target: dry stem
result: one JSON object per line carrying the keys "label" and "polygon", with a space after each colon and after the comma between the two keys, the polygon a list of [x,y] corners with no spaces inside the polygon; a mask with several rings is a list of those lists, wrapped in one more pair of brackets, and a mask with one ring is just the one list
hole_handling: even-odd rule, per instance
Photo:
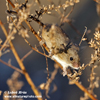
{"label": "dry stem", "polygon": [[[16,51],[11,41],[10,42],[11,49],[19,65],[22,70],[25,77],[27,81],[31,87],[31,88],[35,94],[36,96],[40,96],[41,94],[40,93],[37,89],[35,85],[32,81],[29,75],[26,70],[24,65]],[[3,31],[6,37],[8,36],[7,32],[1,21],[0,20],[0,24]],[[42,100],[42,98],[38,98],[38,100]]]}
{"label": "dry stem", "polygon": [[44,56],[49,58],[49,56],[41,52],[33,47],[32,46],[28,41],[26,38],[24,38],[25,42],[35,51]]}
{"label": "dry stem", "polygon": [[8,63],[7,63],[4,61],[0,59],[0,62],[6,65],[19,72],[23,74],[23,71],[18,68],[17,68],[14,66]]}
{"label": "dry stem", "polygon": [[86,33],[87,29],[87,27],[84,28],[86,28],[83,35],[79,44],[79,46],[80,46]]}
{"label": "dry stem", "polygon": [[25,61],[23,60],[28,57],[33,51],[34,50],[31,50],[21,58],[21,61]]}
{"label": "dry stem", "polygon": [[83,85],[78,82],[75,82],[75,83],[80,89],[86,93],[87,93],[88,96],[93,100],[98,100],[91,94],[90,94],[84,86],[81,86]]}

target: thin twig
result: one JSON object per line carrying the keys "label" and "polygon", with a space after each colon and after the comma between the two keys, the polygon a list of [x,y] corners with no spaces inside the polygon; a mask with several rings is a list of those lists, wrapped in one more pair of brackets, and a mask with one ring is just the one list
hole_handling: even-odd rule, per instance
{"label": "thin twig", "polygon": [[[22,70],[25,77],[28,83],[31,87],[31,88],[35,94],[36,96],[40,96],[41,94],[37,89],[35,85],[32,81],[29,75],[26,70],[24,65],[16,51],[11,41],[10,40],[10,45],[13,53],[21,69]],[[4,26],[0,20],[0,25],[6,37],[8,36],[7,32]],[[38,100],[42,100],[42,98],[37,98]],[[8,0],[8,1],[9,1],[10,0]]]}
{"label": "thin twig", "polygon": [[80,30],[76,30],[78,29],[73,25],[71,21],[67,21],[67,22],[76,32],[79,36],[83,36],[82,35],[79,31]]}
{"label": "thin twig", "polygon": [[23,71],[18,68],[17,68],[14,66],[8,63],[7,63],[4,61],[0,59],[0,62],[6,65],[7,66],[8,66],[13,69],[23,74]]}
{"label": "thin twig", "polygon": [[[79,36],[82,36],[82,35],[78,29],[73,25],[71,21],[67,21],[67,22],[75,31]],[[87,38],[86,42],[88,43],[90,41],[88,39],[87,36],[83,36],[86,38]]]}
{"label": "thin twig", "polygon": [[[46,60],[46,64],[47,68],[46,67],[47,73],[47,79],[48,81],[50,74],[49,76],[49,72],[48,61],[47,57],[45,55]],[[42,45],[41,47],[43,51],[44,53],[45,54],[46,54],[44,49]]]}
{"label": "thin twig", "polygon": [[43,27],[45,27],[45,24],[44,24],[38,19],[31,15],[28,16],[28,17],[33,20],[37,22],[37,23]]}
{"label": "thin twig", "polygon": [[74,4],[71,9],[69,13],[66,15],[64,19],[67,19],[73,11],[74,9],[75,4]]}
{"label": "thin twig", "polygon": [[[24,36],[24,38],[25,42],[35,51],[44,56],[49,58],[49,56],[45,54],[44,54],[38,50],[33,47],[28,41]],[[13,23],[17,30],[18,30],[15,23]],[[14,20],[12,19],[11,19],[12,21]],[[44,25],[43,23],[44,27],[46,26]],[[35,34],[37,34],[36,31]],[[22,23],[21,25],[23,26]],[[34,30],[33,29],[33,31],[34,31]]]}
{"label": "thin twig", "polygon": [[[42,41],[42,40],[35,31],[27,20],[25,20],[26,24],[27,24],[31,31],[35,36],[39,42]],[[43,46],[47,51],[48,52],[49,52],[49,48],[47,47],[45,43],[44,42]]]}
{"label": "thin twig", "polygon": [[87,31],[87,27],[84,28],[86,28],[83,35],[79,44],[79,46],[80,46],[86,33]]}
{"label": "thin twig", "polygon": [[49,56],[45,54],[44,54],[38,50],[33,47],[28,41],[25,37],[24,39],[25,41],[33,50],[42,55],[49,58]]}
{"label": "thin twig", "polygon": [[[72,23],[72,21],[68,19],[66,19],[64,18],[64,21],[63,22],[67,22],[75,31],[80,36],[82,36],[82,34],[80,32]],[[84,37],[87,38],[87,40],[86,41],[88,44],[89,41],[86,35]],[[89,44],[88,45],[89,45]]]}
{"label": "thin twig", "polygon": [[7,0],[13,8],[15,8],[14,4],[9,0]]}
{"label": "thin twig", "polygon": [[14,29],[9,36],[8,38],[7,36],[7,38],[1,47],[0,50],[1,52],[3,50],[7,43],[8,41],[9,43],[9,39],[10,40],[12,35],[14,34]]}
{"label": "thin twig", "polygon": [[87,89],[83,87],[83,85],[78,82],[75,82],[75,83],[80,89],[86,93],[87,93],[88,96],[93,100],[98,100],[90,93],[89,93]]}
{"label": "thin twig", "polygon": [[61,21],[61,22],[60,26],[64,24],[62,23],[68,22],[68,20],[67,22],[68,18],[73,11],[74,9],[75,4],[74,4],[71,9],[69,13],[65,16],[64,17],[64,13],[63,15],[60,10],[58,10],[60,15],[62,16]]}
{"label": "thin twig", "polygon": [[23,60],[28,57],[33,51],[34,50],[31,50],[21,58],[21,61],[25,61]]}
{"label": "thin twig", "polygon": [[48,80],[45,85],[45,95],[43,96],[43,100],[45,100],[45,97],[48,96],[49,98],[48,94],[50,86],[52,82],[55,78],[55,77],[57,74],[59,67],[59,66],[55,64],[55,66],[54,64],[55,68],[53,72],[52,71],[51,76]]}
{"label": "thin twig", "polygon": [[[5,37],[7,38],[0,49],[1,52],[6,45],[8,41],[9,42],[10,41],[12,36],[16,33],[16,29],[14,27],[10,34]],[[16,26],[17,28],[21,23],[22,21],[19,21]],[[2,23],[0,19],[0,23],[1,27],[4,27]],[[4,28],[2,29],[6,30]],[[7,31],[3,31],[5,32]]]}

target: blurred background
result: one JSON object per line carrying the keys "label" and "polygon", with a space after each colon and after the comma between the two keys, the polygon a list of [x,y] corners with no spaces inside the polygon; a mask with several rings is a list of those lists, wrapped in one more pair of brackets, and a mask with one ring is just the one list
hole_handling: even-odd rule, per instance
{"label": "blurred background", "polygon": [[[100,21],[100,19],[97,14],[96,9],[96,2],[92,0],[79,0],[81,1],[77,4],[75,4],[74,10],[70,16],[68,17],[71,19],[73,19],[73,24],[80,32],[82,34],[84,33],[85,27],[86,26],[90,32],[87,36],[90,41],[95,31],[95,29]],[[61,74],[61,71],[58,71],[58,72],[52,84],[51,83],[51,88],[49,94],[50,97],[49,100],[79,100],[82,95],[83,97],[84,93],[75,85],[69,85],[69,81],[67,78],[67,76],[63,77]],[[41,55],[34,51],[23,61],[23,62],[26,68],[26,69],[35,85],[38,87],[41,83],[45,83],[47,80],[46,65],[46,61],[45,57]],[[9,79],[13,73],[15,71],[9,67],[5,65],[0,62],[0,90],[2,90],[2,92],[9,90],[9,88],[7,84],[7,79]],[[15,39],[12,41],[16,50],[21,58],[32,49],[27,45],[22,37],[16,34]],[[87,64],[90,60],[91,53],[93,53],[93,51],[92,49],[88,47],[87,42],[82,42],[79,53],[81,61],[81,65],[83,63]],[[74,31],[70,25],[66,23],[62,27],[63,29],[70,38],[74,43],[79,44],[81,37]],[[8,28],[8,26],[6,18],[7,14],[5,13],[6,9],[6,0],[0,0],[0,19],[3,23],[7,30]],[[50,15],[44,15],[42,21],[44,23],[48,23],[52,24],[55,23],[60,24],[60,17],[56,17],[58,16],[56,13],[56,16]],[[80,77],[80,81],[82,82],[83,86],[87,88],[89,85],[88,79],[91,71],[89,66],[83,72],[83,73]],[[10,51],[10,52],[2,56],[1,59],[6,62],[8,62],[10,58],[11,60],[11,64],[19,68],[19,66],[13,54],[12,55],[12,51]],[[22,74],[20,80],[24,82],[24,86],[22,87],[21,91],[27,91],[27,94],[30,95],[34,95],[34,94],[31,89],[24,76]],[[38,41],[37,40],[34,36],[33,34],[29,33],[30,37],[28,40],[32,46],[39,45]],[[52,60],[48,59],[49,70],[51,73],[54,69],[54,63]],[[98,89],[94,89],[94,92],[97,96],[98,100],[100,100],[100,88],[96,88]],[[3,41],[4,42],[6,38],[1,28],[0,29],[0,37]],[[35,30],[38,31],[39,27],[38,23],[32,22],[32,25]],[[57,91],[53,93],[51,93],[51,91],[53,87],[53,83],[55,83],[57,87]],[[95,71],[100,78],[100,65]],[[35,14],[34,13],[35,9],[38,9],[38,6],[32,7],[31,8],[31,13]],[[41,4],[47,5],[50,2],[43,0],[41,0]],[[56,0],[54,1],[56,5],[58,4],[59,0]],[[24,0],[18,0],[20,4],[21,3],[25,1]],[[69,7],[66,12],[66,14],[69,12],[70,8],[71,7]],[[3,100],[2,96],[3,96],[3,92],[2,94],[0,97],[0,100]],[[29,0],[29,3],[32,3],[32,0]],[[32,100],[28,98],[24,100]],[[62,2],[62,3],[66,1],[63,0]],[[34,100],[36,100],[35,97]]]}

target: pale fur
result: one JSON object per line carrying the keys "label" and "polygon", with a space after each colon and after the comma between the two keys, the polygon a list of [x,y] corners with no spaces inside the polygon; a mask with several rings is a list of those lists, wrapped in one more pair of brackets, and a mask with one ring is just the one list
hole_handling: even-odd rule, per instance
{"label": "pale fur", "polygon": [[[67,72],[66,73],[66,68],[70,67],[69,66],[73,69],[78,69],[79,67],[79,63],[80,65],[79,61],[80,61],[78,53],[79,48],[71,42],[69,38],[63,31],[60,27],[54,24],[53,25],[49,25],[45,28],[43,28],[42,33],[42,38],[45,42],[50,51],[50,52],[52,55],[52,60],[55,60],[61,64],[63,68],[63,76],[65,76]],[[70,48],[69,46],[68,50],[64,48],[68,45],[69,41],[70,43]],[[73,59],[71,62],[70,57],[74,58]],[[60,51],[60,50],[66,50],[61,52]],[[76,65],[76,66],[73,65],[77,64]]]}

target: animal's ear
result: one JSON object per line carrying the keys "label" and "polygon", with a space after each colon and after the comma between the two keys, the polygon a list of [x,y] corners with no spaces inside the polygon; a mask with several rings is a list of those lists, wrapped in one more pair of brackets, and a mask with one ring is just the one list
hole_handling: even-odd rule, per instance
{"label": "animal's ear", "polygon": [[55,30],[56,26],[55,24],[52,24],[51,29],[54,30]]}

